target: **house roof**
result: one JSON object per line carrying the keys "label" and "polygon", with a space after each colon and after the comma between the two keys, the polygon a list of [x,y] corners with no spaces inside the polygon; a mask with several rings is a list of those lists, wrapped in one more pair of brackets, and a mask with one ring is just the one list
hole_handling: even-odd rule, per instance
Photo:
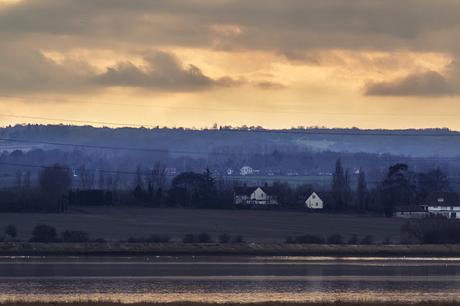
{"label": "house roof", "polygon": [[273,194],[272,188],[268,187],[264,187],[257,186],[253,187],[237,187],[234,189],[235,195],[239,195],[244,196],[242,195],[249,196],[253,193],[253,192],[259,188],[263,190],[266,194],[270,195]]}
{"label": "house roof", "polygon": [[437,194],[433,194],[429,196],[423,201],[423,205],[434,206],[460,206],[460,199],[457,193],[439,193]]}
{"label": "house roof", "polygon": [[308,199],[314,194],[316,194],[317,197],[321,199],[323,199],[325,196],[323,192],[320,192],[314,191],[312,192],[307,194],[306,199]]}
{"label": "house roof", "polygon": [[397,212],[426,212],[426,210],[425,210],[420,206],[414,205],[410,205],[412,206],[403,206],[397,207],[392,211]]}

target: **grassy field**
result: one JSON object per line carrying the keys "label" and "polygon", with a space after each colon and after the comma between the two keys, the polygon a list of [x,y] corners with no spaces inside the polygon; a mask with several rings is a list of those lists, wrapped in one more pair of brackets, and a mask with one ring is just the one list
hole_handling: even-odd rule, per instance
{"label": "grassy field", "polygon": [[390,256],[405,257],[432,257],[436,256],[447,257],[457,257],[460,253],[460,245],[340,245],[288,244],[278,243],[266,244],[256,243],[224,244],[213,243],[199,244],[169,243],[120,243],[116,242],[106,243],[12,243],[0,243],[0,256],[161,256],[263,256],[318,256],[343,257],[347,256],[354,257],[386,257]]}
{"label": "grassy field", "polygon": [[18,228],[19,240],[29,240],[33,227],[37,224],[48,224],[56,227],[59,231],[68,230],[80,230],[88,232],[92,239],[103,238],[109,241],[125,240],[132,236],[137,237],[145,237],[155,234],[169,235],[174,241],[180,241],[186,233],[193,233],[206,232],[216,237],[224,232],[233,235],[242,235],[247,242],[279,243],[284,242],[287,236],[310,234],[326,237],[333,234],[341,234],[346,239],[355,233],[359,236],[372,235],[376,241],[381,241],[389,237],[395,242],[400,242],[400,228],[405,220],[360,215],[318,214],[303,212],[276,211],[232,210],[163,209],[134,208],[72,208],[69,212],[62,214],[0,214],[0,229],[9,224],[13,224]]}

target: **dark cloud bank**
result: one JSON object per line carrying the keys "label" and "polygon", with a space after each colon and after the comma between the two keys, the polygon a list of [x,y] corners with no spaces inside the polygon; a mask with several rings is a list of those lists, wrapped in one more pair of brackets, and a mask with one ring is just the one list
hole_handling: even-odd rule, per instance
{"label": "dark cloud bank", "polygon": [[[161,49],[165,47],[186,47],[223,50],[257,50],[286,55],[289,60],[294,54],[297,60],[310,50],[342,49],[354,51],[376,50],[381,51],[444,52],[456,59],[460,58],[460,44],[455,38],[460,36],[460,1],[444,0],[407,0],[403,1],[343,0],[224,0],[170,0],[166,1],[133,0],[25,0],[17,4],[0,8],[0,40],[10,48],[9,53],[0,51],[0,91],[38,91],[43,90],[68,91],[74,88],[133,87],[167,91],[190,91],[229,86],[238,86],[248,82],[227,76],[217,79],[212,78],[191,63],[183,64],[172,54],[156,52],[145,58],[146,67],[139,67],[129,62],[119,63],[98,76],[88,63],[71,63],[57,64],[40,55],[39,50],[49,49],[64,50],[75,48],[109,48],[114,50],[141,49]],[[448,73],[437,71],[415,72],[402,79],[381,83],[370,83],[366,85],[366,94],[373,96],[439,96],[456,94],[460,69],[454,69]],[[241,30],[231,35],[217,31],[215,25],[228,25],[237,27]],[[253,85],[262,88],[281,88],[279,84],[263,82]]]}

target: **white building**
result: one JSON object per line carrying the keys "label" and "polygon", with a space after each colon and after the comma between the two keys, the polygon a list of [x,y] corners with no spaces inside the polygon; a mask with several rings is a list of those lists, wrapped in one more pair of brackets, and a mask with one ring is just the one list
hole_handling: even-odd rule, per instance
{"label": "white building", "polygon": [[164,171],[167,176],[176,176],[177,174],[177,169],[173,167],[166,167]]}
{"label": "white building", "polygon": [[442,216],[451,219],[460,219],[460,206],[458,202],[458,197],[453,194],[445,194],[445,195],[433,197],[429,197],[421,206],[425,211],[429,213],[430,216]]}
{"label": "white building", "polygon": [[411,219],[421,219],[429,217],[429,213],[419,206],[412,206],[410,207],[402,207],[396,208],[393,212],[393,216],[398,218]]}
{"label": "white building", "polygon": [[442,217],[450,219],[460,219],[460,208],[459,201],[458,197],[454,194],[446,194],[442,195],[431,196],[424,200],[422,205],[405,207],[394,209],[393,216],[400,218],[419,218],[438,217]]}
{"label": "white building", "polygon": [[254,173],[254,169],[252,167],[248,166],[243,166],[240,170],[240,175],[243,176],[252,175]]}
{"label": "white building", "polygon": [[234,198],[234,205],[251,206],[262,206],[279,205],[275,195],[271,194],[269,188],[265,187],[243,187],[235,189]]}
{"label": "white building", "polygon": [[324,208],[324,204],[323,200],[319,197],[317,193],[313,192],[307,199],[305,202],[306,207],[310,209],[322,209]]}

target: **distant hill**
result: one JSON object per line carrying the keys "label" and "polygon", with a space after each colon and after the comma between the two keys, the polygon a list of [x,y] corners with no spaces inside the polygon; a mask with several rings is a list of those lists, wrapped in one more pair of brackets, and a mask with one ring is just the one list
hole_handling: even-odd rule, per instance
{"label": "distant hill", "polygon": [[[190,155],[197,156],[199,151],[204,153],[236,151],[243,153],[262,153],[276,149],[282,151],[302,150],[344,152],[354,153],[358,152],[367,153],[400,155],[418,157],[436,156],[447,157],[460,156],[460,133],[446,129],[400,130],[325,129],[321,128],[274,130],[266,130],[259,128],[232,129],[227,128],[208,130],[193,130],[178,128],[159,128],[155,129],[139,128],[98,128],[87,126],[44,125],[19,125],[11,127],[0,128],[0,138],[9,138],[47,142],[57,142],[104,146],[110,146],[134,148],[154,148],[160,150],[167,150],[176,155]],[[19,143],[0,141],[0,150],[40,148],[46,149],[58,148],[64,151],[65,147],[47,144],[20,142]]]}

